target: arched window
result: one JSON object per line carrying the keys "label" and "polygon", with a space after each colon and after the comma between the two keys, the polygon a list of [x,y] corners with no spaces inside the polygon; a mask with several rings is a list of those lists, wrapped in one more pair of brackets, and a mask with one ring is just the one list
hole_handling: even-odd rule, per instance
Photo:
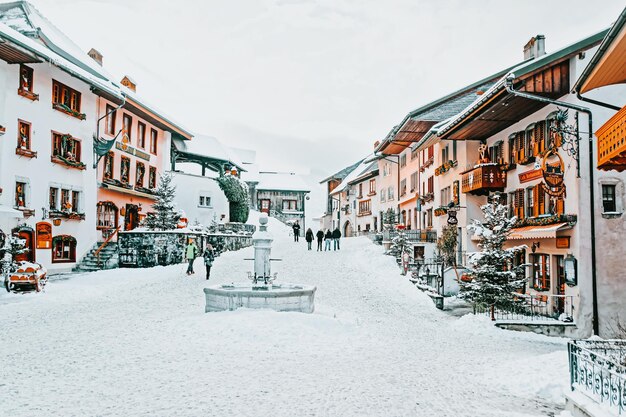
{"label": "arched window", "polygon": [[52,243],[52,263],[61,263],[76,262],[76,239],[69,235],[61,235],[53,237]]}

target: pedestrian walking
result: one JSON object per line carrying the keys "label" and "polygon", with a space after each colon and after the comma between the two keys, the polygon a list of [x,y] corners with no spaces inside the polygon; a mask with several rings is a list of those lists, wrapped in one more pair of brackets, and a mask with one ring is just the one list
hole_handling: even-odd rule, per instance
{"label": "pedestrian walking", "polygon": [[194,239],[189,239],[186,249],[185,253],[187,261],[189,262],[187,270],[187,275],[190,275],[195,273],[193,269],[193,263],[198,253],[198,249],[193,240]]}
{"label": "pedestrian walking", "polygon": [[207,245],[202,256],[203,256],[204,262],[206,269],[206,280],[209,280],[210,276],[211,269],[215,256],[213,248],[211,244],[207,244]]}
{"label": "pedestrian walking", "polygon": [[330,251],[331,249],[332,233],[328,228],[324,236],[325,242],[325,251]]}
{"label": "pedestrian walking", "polygon": [[308,249],[309,250],[313,249],[312,248],[312,242],[314,239],[313,231],[309,228],[308,228],[305,234],[305,239],[307,243]]}
{"label": "pedestrian walking", "polygon": [[322,245],[324,237],[324,233],[321,229],[317,232],[316,236],[317,240],[317,251],[322,251]]}
{"label": "pedestrian walking", "polygon": [[339,250],[340,248],[340,239],[342,235],[338,227],[332,232],[332,236],[334,245],[334,250]]}
{"label": "pedestrian walking", "polygon": [[401,257],[402,263],[402,275],[407,275],[410,261],[410,256],[409,252],[405,250],[405,252],[404,250]]}
{"label": "pedestrian walking", "polygon": [[300,228],[301,228],[298,221],[296,220],[292,227],[294,236],[294,242],[298,242],[299,240],[300,232]]}

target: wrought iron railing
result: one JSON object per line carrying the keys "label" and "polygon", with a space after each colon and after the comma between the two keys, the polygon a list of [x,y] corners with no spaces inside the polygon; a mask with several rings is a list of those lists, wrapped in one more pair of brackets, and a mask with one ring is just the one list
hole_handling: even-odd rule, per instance
{"label": "wrought iron railing", "polygon": [[570,386],[572,391],[580,392],[595,402],[601,404],[614,415],[626,415],[626,340],[576,340],[568,342],[568,349],[570,376]]}
{"label": "wrought iron railing", "polygon": [[[513,298],[515,302],[509,307],[505,309],[494,309],[494,316],[496,320],[535,321],[550,319],[567,323],[573,322],[574,313],[573,296],[566,295],[544,294],[514,294]],[[480,304],[474,304],[474,314],[491,314],[491,307]]]}
{"label": "wrought iron railing", "polygon": [[[432,230],[404,230],[403,232],[408,240],[412,242],[420,242],[437,243],[437,232]],[[398,236],[399,232],[395,230],[383,230],[383,240],[391,240]]]}

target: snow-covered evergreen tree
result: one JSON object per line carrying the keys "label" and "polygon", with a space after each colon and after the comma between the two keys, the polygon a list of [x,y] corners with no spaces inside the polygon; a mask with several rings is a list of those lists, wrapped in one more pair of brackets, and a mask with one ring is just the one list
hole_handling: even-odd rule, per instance
{"label": "snow-covered evergreen tree", "polygon": [[382,220],[384,229],[387,230],[394,230],[397,223],[397,216],[395,212],[392,208],[389,208],[388,210],[383,213],[383,218]]}
{"label": "snow-covered evergreen tree", "polygon": [[460,282],[460,297],[474,303],[485,305],[491,307],[492,320],[494,308],[505,309],[512,307],[515,303],[514,292],[523,286],[525,280],[520,278],[524,265],[514,266],[514,259],[517,252],[523,249],[523,246],[504,249],[503,246],[511,229],[517,221],[516,217],[508,218],[508,208],[499,203],[499,196],[495,195],[489,203],[481,207],[484,215],[484,221],[472,220],[472,224],[468,226],[469,230],[474,232],[480,239],[479,247],[481,251],[470,257],[467,275],[472,279],[468,282]]}
{"label": "snow-covered evergreen tree", "polygon": [[175,194],[175,187],[172,183],[172,174],[165,173],[161,175],[156,191],[155,189],[156,198],[155,202],[152,206],[154,210],[154,213],[149,213],[146,219],[146,226],[151,230],[169,230],[176,229],[180,216],[178,211],[174,202]]}
{"label": "snow-covered evergreen tree", "polygon": [[402,229],[398,231],[398,235],[392,239],[392,243],[389,250],[388,254],[397,257],[395,258],[400,258],[404,252],[412,253],[413,248],[408,239],[404,230]]}

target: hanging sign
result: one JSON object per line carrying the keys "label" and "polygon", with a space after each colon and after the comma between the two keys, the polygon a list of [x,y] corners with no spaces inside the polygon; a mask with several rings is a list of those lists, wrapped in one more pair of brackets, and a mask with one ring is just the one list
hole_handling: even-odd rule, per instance
{"label": "hanging sign", "polygon": [[455,205],[460,205],[460,193],[459,195],[460,187],[460,181],[457,180],[453,182],[453,186],[452,190],[453,194],[452,198]]}
{"label": "hanging sign", "polygon": [[[556,147],[554,147],[544,156],[541,168],[544,180],[543,187],[544,191],[552,197],[562,197],[565,195],[564,174],[564,164],[563,160],[559,154]],[[551,164],[546,161],[552,156],[556,156],[557,160]]]}
{"label": "hanging sign", "polygon": [[448,209],[448,213],[447,211],[448,216],[447,223],[450,225],[454,225],[458,224],[457,213],[457,211],[453,209]]}

